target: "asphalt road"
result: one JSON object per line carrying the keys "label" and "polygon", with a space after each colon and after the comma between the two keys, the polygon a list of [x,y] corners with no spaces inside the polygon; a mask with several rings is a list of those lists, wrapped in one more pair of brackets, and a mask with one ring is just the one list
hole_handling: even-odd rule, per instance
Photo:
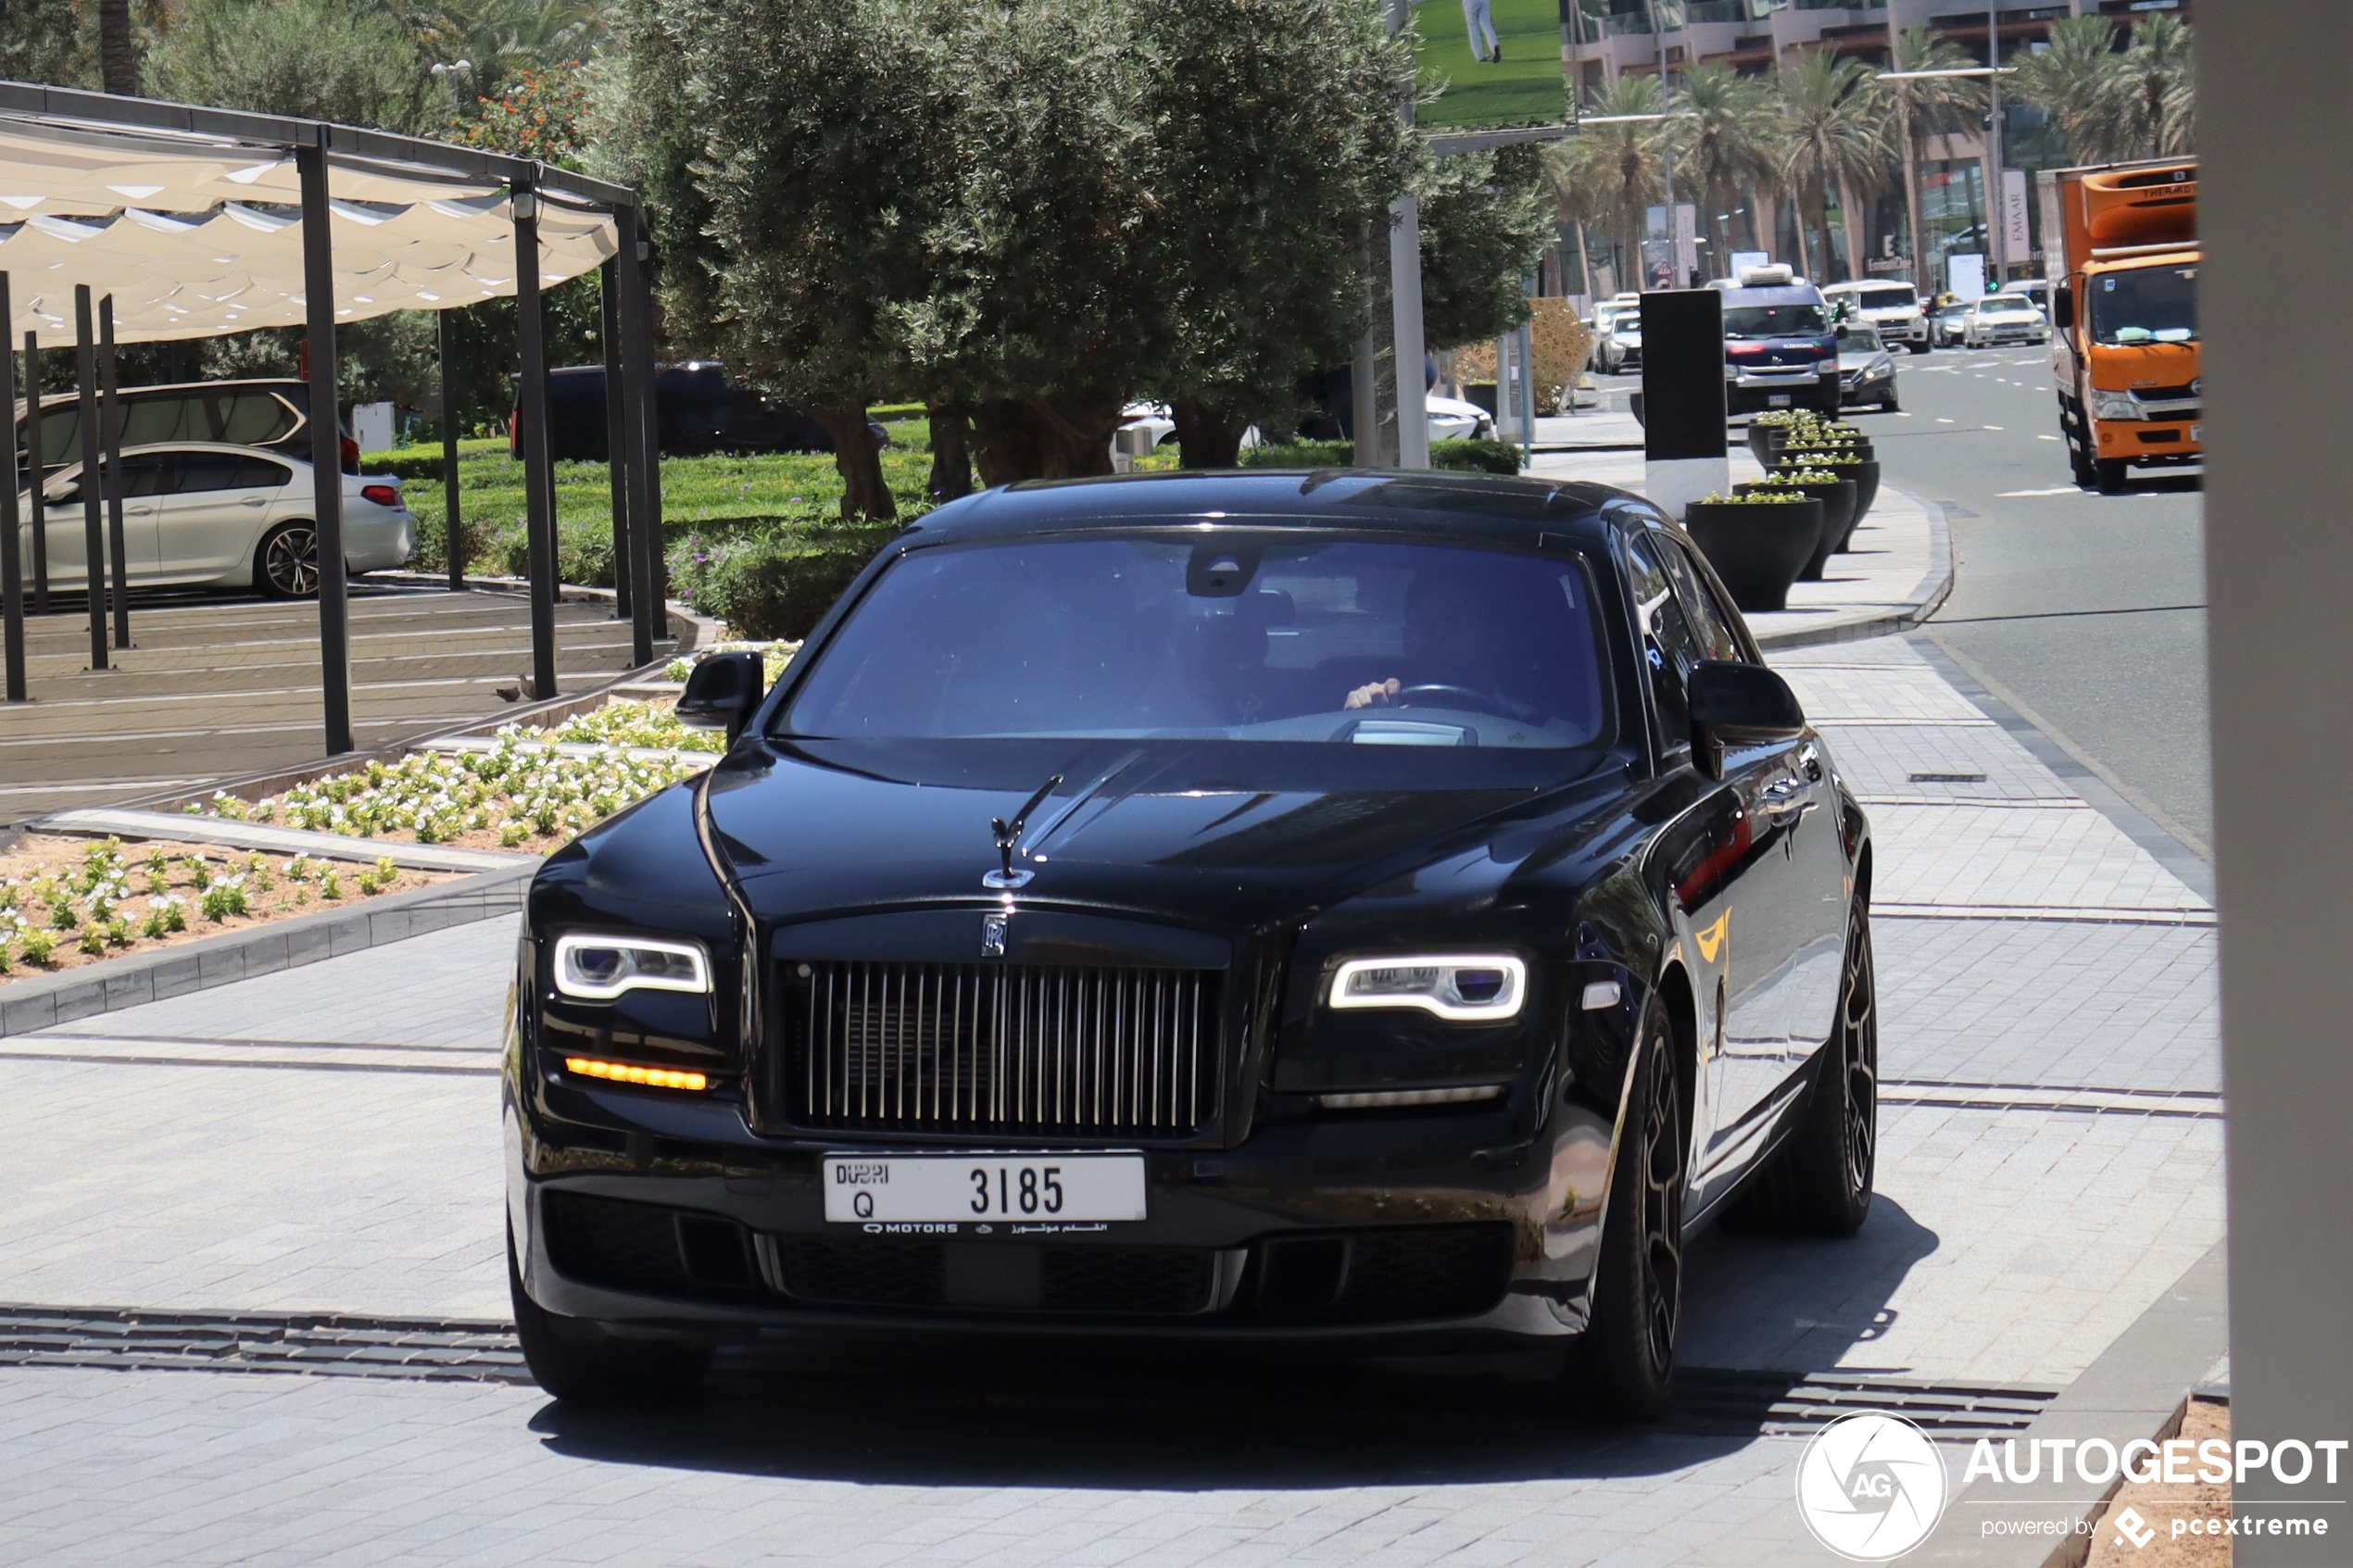
{"label": "asphalt road", "polygon": [[2211,806],[2207,713],[2202,505],[2196,470],[2137,470],[2131,493],[2105,497],[2070,483],[2045,348],[2017,348],[1897,356],[1903,414],[1857,411],[1850,417],[1874,439],[1887,482],[1947,508],[1956,555],[1956,587],[1928,633],[1969,674],[2201,858],[2210,859]]}

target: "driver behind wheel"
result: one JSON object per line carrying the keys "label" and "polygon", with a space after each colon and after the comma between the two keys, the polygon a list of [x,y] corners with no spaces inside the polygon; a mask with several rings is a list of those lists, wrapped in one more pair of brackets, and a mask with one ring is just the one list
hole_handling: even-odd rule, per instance
{"label": "driver behind wheel", "polygon": [[1519,620],[1502,600],[1513,597],[1509,585],[1453,571],[1424,572],[1416,576],[1404,600],[1402,632],[1403,673],[1359,686],[1346,694],[1342,710],[1384,707],[1448,706],[1441,693],[1416,696],[1413,688],[1449,687],[1488,697],[1491,709],[1527,715],[1533,710],[1505,691],[1500,655],[1504,629]]}

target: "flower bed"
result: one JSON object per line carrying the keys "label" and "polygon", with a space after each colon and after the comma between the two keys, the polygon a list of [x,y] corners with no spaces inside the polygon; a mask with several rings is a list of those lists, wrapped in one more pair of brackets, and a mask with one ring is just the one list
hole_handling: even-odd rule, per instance
{"label": "flower bed", "polygon": [[602,736],[606,748],[588,755],[558,753],[543,742],[566,738],[564,732],[527,732],[510,725],[499,732],[493,750],[476,753],[417,752],[392,763],[370,762],[362,769],[320,779],[251,803],[217,794],[210,813],[225,818],[366,838],[547,852],[635,801],[698,771],[703,764],[683,758],[631,757],[624,745],[669,745],[666,724],[690,735],[674,719],[629,716],[604,721],[593,714],[575,723],[603,724],[645,737],[619,744]]}
{"label": "flower bed", "polygon": [[290,858],[231,851],[198,842],[144,843],[127,847],[120,842],[31,835],[0,855],[0,983],[143,951],[447,880],[452,873],[404,870],[381,858],[371,869],[299,855]]}

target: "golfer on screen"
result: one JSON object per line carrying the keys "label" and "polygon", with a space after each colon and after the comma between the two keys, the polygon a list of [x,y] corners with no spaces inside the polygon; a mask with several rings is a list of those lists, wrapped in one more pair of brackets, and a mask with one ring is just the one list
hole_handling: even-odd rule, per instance
{"label": "golfer on screen", "polygon": [[1501,60],[1500,45],[1491,19],[1491,0],[1462,0],[1469,41],[1475,58],[1487,63]]}

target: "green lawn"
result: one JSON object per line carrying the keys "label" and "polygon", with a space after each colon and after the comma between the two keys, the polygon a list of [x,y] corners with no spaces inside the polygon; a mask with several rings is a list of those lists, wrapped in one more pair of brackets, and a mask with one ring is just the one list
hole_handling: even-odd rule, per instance
{"label": "green lawn", "polygon": [[1444,95],[1417,111],[1423,128],[1471,128],[1562,123],[1567,114],[1558,0],[1491,0],[1491,21],[1501,45],[1501,62],[1482,63],[1472,55],[1461,0],[1418,0],[1414,16],[1424,42],[1417,63],[1425,85],[1445,85]]}

